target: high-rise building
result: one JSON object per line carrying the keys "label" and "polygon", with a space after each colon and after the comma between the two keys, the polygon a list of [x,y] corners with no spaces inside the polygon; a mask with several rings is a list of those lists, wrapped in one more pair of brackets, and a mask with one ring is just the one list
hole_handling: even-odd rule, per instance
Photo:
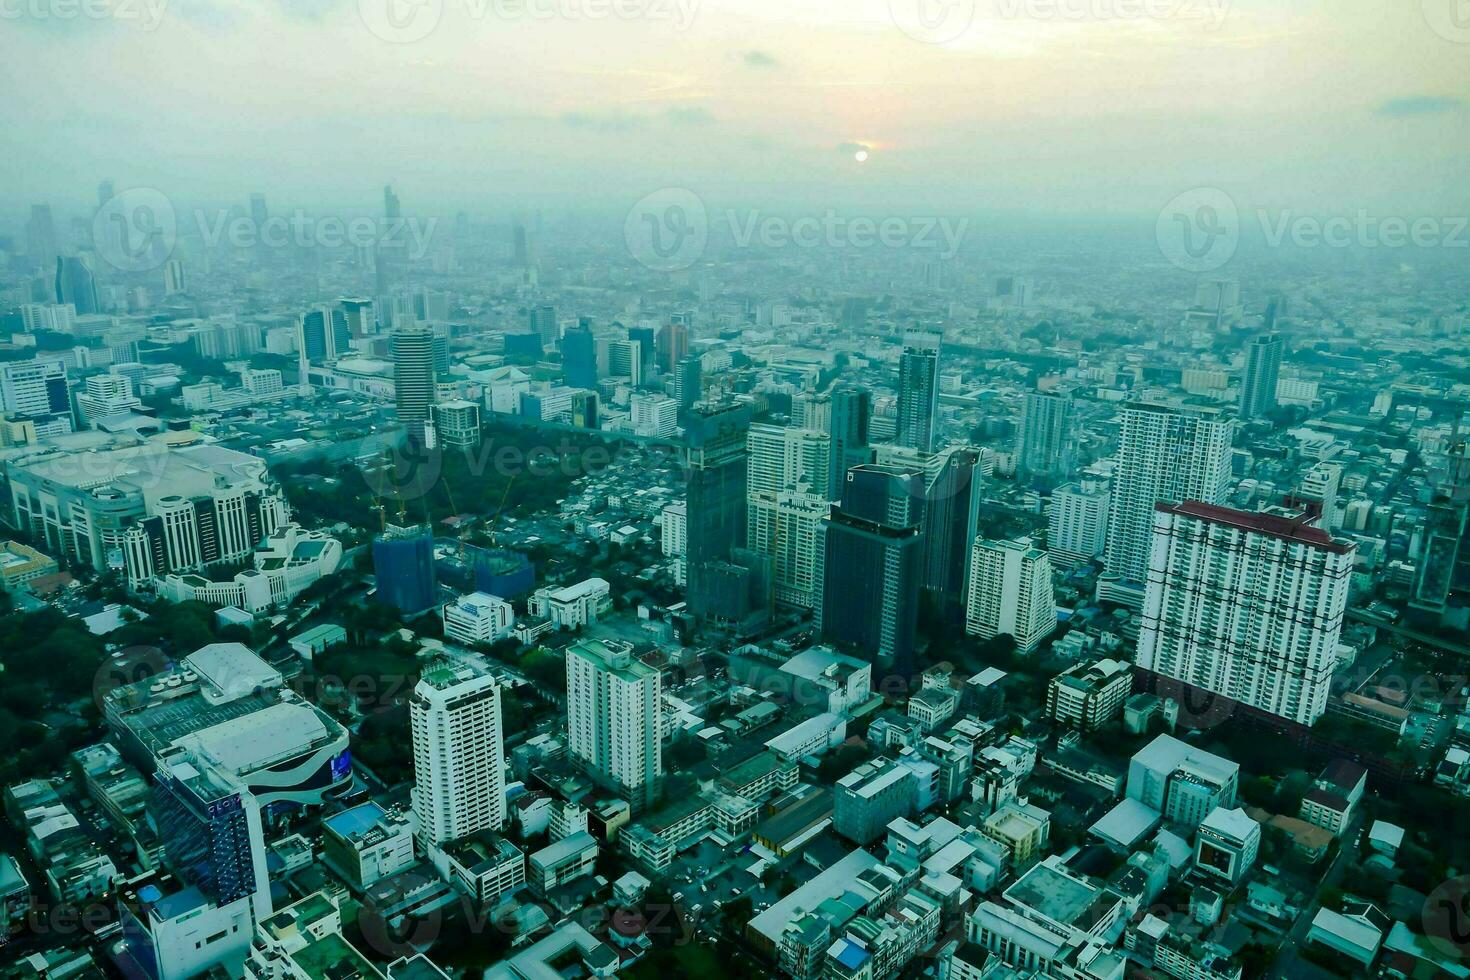
{"label": "high-rise building", "polygon": [[182,259],[172,258],[166,261],[163,268],[164,284],[164,292],[167,297],[185,293],[187,290],[184,264]]}
{"label": "high-rise building", "polygon": [[685,424],[689,450],[686,482],[688,606],[695,615],[727,618],[730,611],[717,608],[716,598],[721,591],[714,569],[729,562],[734,549],[745,547],[747,527],[747,435],[750,424],[750,411],[746,406],[732,403],[701,402],[691,408]]}
{"label": "high-rise building", "polygon": [[550,305],[541,305],[530,310],[528,316],[528,325],[530,332],[537,334],[543,347],[555,344],[559,339],[559,327],[554,306]]}
{"label": "high-rise building", "polygon": [[1055,599],[1051,581],[1052,567],[1046,552],[1033,546],[1029,539],[989,540],[978,538],[973,543],[966,615],[966,631],[987,640],[999,635],[1010,635],[1015,639],[1018,652],[1029,655],[1055,630],[1057,623]]}
{"label": "high-rise building", "polygon": [[376,316],[373,299],[344,297],[338,300],[338,304],[344,315],[348,336],[354,340],[376,332]]}
{"label": "high-rise building", "polygon": [[1192,500],[1179,504],[1157,504],[1136,664],[1139,668],[1306,726],[1312,724],[1326,709],[1354,561],[1354,546],[1317,527],[1315,508],[1298,514],[1279,510],[1250,513]]}
{"label": "high-rise building", "polygon": [[1240,415],[1243,420],[1264,416],[1277,407],[1277,388],[1284,347],[1283,338],[1277,334],[1265,334],[1253,338],[1246,348],[1246,362],[1242,380],[1240,400]]}
{"label": "high-rise building", "polygon": [[304,313],[298,325],[298,349],[309,363],[319,364],[336,359],[346,354],[351,337],[346,312],[341,307],[323,306]]}
{"label": "high-rise building", "polygon": [[765,423],[757,423],[749,426],[747,442],[748,464],[748,488],[751,494],[759,492],[802,491],[827,497],[830,491],[830,435],[821,431],[788,427]]}
{"label": "high-rise building", "polygon": [[994,468],[989,451],[958,445],[941,453],[937,472],[927,481],[924,520],[924,560],[923,585],[948,608],[956,609],[966,602],[970,562],[970,547],[976,536],[985,479]]}
{"label": "high-rise building", "polygon": [[426,324],[396,326],[391,333],[396,410],[398,418],[411,439],[422,439],[424,423],[429,420],[430,406],[435,399],[437,375],[434,363],[434,329]]}
{"label": "high-rise building", "polygon": [[656,338],[657,363],[660,371],[664,373],[672,373],[677,365],[689,354],[689,334],[688,327],[681,323],[672,322],[659,329]]}
{"label": "high-rise building", "polygon": [[[381,232],[373,246],[375,296],[385,310],[390,308],[389,301],[396,287],[402,285],[407,263],[405,238],[399,225],[401,218],[401,202],[389,184],[383,189],[384,213]],[[388,325],[396,325],[390,317]]]}
{"label": "high-rise building", "polygon": [[636,807],[643,808],[658,798],[663,770],[661,751],[661,673],[633,656],[632,646],[614,641],[588,640],[572,644],[566,650],[568,750],[571,758],[583,767],[596,781],[620,794]]}
{"label": "high-rise building", "polygon": [[32,268],[46,271],[55,267],[59,254],[58,242],[54,219],[50,206],[46,204],[36,204],[31,206],[30,214],[26,226],[26,242],[27,252]]}
{"label": "high-rise building", "polygon": [[845,474],[850,467],[873,462],[873,455],[870,445],[870,423],[872,415],[872,398],[869,390],[852,387],[840,387],[832,390],[830,432],[832,439],[833,469],[831,492],[834,501],[840,493]]}
{"label": "high-rise building", "polygon": [[1048,510],[1048,551],[1055,566],[1071,570],[1103,556],[1106,545],[1108,515],[1111,495],[1109,481],[1092,478],[1058,487],[1052,493]]}
{"label": "high-rise building", "polygon": [[409,703],[410,708],[415,780],[412,797],[420,844],[427,852],[481,832],[498,832],[506,823],[504,768],[505,760],[499,685],[491,673],[467,662],[438,658],[424,667]]}
{"label": "high-rise building", "polygon": [[1066,476],[1073,461],[1073,397],[1068,391],[1028,392],[1024,400],[1016,438],[1016,466],[1020,472],[1036,477],[1051,478]]}
{"label": "high-rise building", "polygon": [[641,341],[629,339],[614,339],[608,343],[609,374],[618,378],[626,378],[629,384],[636,388],[642,386],[644,365],[643,348]]}
{"label": "high-rise building", "polygon": [[831,506],[824,496],[792,491],[760,491],[750,495],[748,510],[748,549],[769,561],[773,600],[780,605],[819,610],[823,600],[826,520]]}
{"label": "high-rise building", "polygon": [[596,339],[587,320],[583,318],[575,327],[568,328],[562,335],[561,342],[563,377],[569,387],[597,390],[599,377]]}
{"label": "high-rise building", "polygon": [[375,538],[372,545],[373,564],[376,581],[376,601],[406,614],[418,613],[437,605],[437,582],[434,561],[434,543],[430,529],[426,526],[404,527],[389,525],[382,534]]}
{"label": "high-rise building", "polygon": [[1118,601],[1137,606],[1147,573],[1149,549],[1154,535],[1154,505],[1193,499],[1222,504],[1227,494],[1235,419],[1217,407],[1176,403],[1133,402],[1122,411],[1120,443],[1109,506],[1105,572],[1120,585],[1112,594]]}
{"label": "high-rise building", "polygon": [[1337,504],[1338,494],[1341,488],[1343,469],[1341,464],[1330,461],[1321,461],[1309,468],[1300,478],[1294,497],[1301,501],[1312,502],[1320,508],[1322,526],[1330,530],[1341,526],[1341,517]]}
{"label": "high-rise building", "polygon": [[96,428],[101,419],[142,408],[142,401],[136,397],[131,379],[126,376],[108,374],[88,376],[76,397],[78,418],[80,425]]}
{"label": "high-rise building", "polygon": [[59,256],[56,260],[54,287],[54,297],[56,304],[73,304],[79,317],[102,312],[94,275],[86,259],[81,256]]}
{"label": "high-rise building", "polygon": [[445,447],[470,448],[478,446],[481,441],[480,403],[461,399],[455,399],[433,404],[431,413],[438,444]]}
{"label": "high-rise building", "polygon": [[702,370],[702,359],[697,355],[688,355],[677,362],[674,375],[674,395],[682,412],[690,409],[703,397]]}
{"label": "high-rise building", "polygon": [[905,675],[911,672],[922,574],[925,485],[923,473],[914,469],[864,464],[850,469],[845,476],[841,502],[833,506],[827,519],[824,588],[821,624],[827,639],[856,645],[875,662],[892,666]]}
{"label": "high-rise building", "polygon": [[916,331],[905,333],[899,364],[899,381],[897,437],[898,444],[929,452],[934,450],[938,435],[938,368],[942,333],[935,331]]}
{"label": "high-rise building", "polygon": [[0,406],[7,414],[28,418],[70,414],[70,404],[66,366],[62,360],[33,360],[11,362],[0,365]]}

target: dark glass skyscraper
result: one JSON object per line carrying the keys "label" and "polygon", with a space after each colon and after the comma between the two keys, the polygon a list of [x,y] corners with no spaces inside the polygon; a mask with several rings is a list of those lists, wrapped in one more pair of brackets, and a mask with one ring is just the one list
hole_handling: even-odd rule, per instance
{"label": "dark glass skyscraper", "polygon": [[374,539],[372,547],[377,601],[406,614],[419,613],[436,605],[437,585],[432,534],[427,526],[401,527],[389,526],[383,534]]}
{"label": "dark glass skyscraper", "polygon": [[865,464],[850,468],[845,477],[840,504],[834,505],[827,520],[822,629],[828,639],[860,648],[876,663],[907,676],[912,671],[920,586],[923,575],[925,484],[922,472],[910,468]]}
{"label": "dark glass skyscraper", "polygon": [[696,615],[708,615],[717,607],[716,596],[729,591],[714,570],[729,563],[734,549],[745,546],[747,515],[747,437],[750,424],[750,410],[744,405],[701,403],[689,412],[685,421],[689,456],[686,491],[687,534],[686,543],[687,592],[689,609]]}
{"label": "dark glass skyscraper", "polygon": [[84,259],[79,256],[59,256],[56,261],[54,291],[57,303],[73,304],[78,315],[94,314],[101,311],[94,276]]}
{"label": "dark glass skyscraper", "polygon": [[1066,476],[1072,464],[1074,399],[1068,391],[1044,392],[1026,393],[1017,432],[1016,451],[1017,469],[1026,475],[1049,478]]}
{"label": "dark glass skyscraper", "polygon": [[1263,416],[1277,408],[1277,387],[1284,346],[1281,336],[1277,334],[1268,334],[1254,337],[1246,348],[1246,362],[1241,388],[1240,417],[1244,420]]}
{"label": "dark glass skyscraper", "polygon": [[833,390],[831,394],[831,418],[830,431],[833,460],[833,471],[830,485],[834,500],[840,495],[847,470],[854,466],[873,462],[873,454],[869,442],[869,432],[872,409],[871,393],[865,389],[847,387]]}
{"label": "dark glass skyscraper", "polygon": [[938,361],[942,336],[938,331],[913,331],[905,334],[899,366],[899,386],[897,432],[897,444],[932,453],[937,440]]}
{"label": "dark glass skyscraper", "polygon": [[938,474],[927,488],[924,517],[924,563],[923,586],[938,596],[945,607],[952,609],[964,603],[971,546],[976,535],[984,480],[984,460],[980,450],[964,447],[950,451]]}
{"label": "dark glass skyscraper", "polygon": [[561,345],[564,379],[569,387],[596,390],[598,383],[598,369],[596,341],[589,324],[584,319],[577,326],[567,329],[561,339]]}

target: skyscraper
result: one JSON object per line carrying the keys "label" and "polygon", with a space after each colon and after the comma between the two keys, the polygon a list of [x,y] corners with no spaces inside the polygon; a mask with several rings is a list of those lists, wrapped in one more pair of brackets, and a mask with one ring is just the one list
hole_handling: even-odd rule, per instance
{"label": "skyscraper", "polygon": [[676,363],[674,385],[674,394],[681,411],[686,411],[702,398],[702,359],[697,355],[687,355]]}
{"label": "skyscraper", "polygon": [[1189,499],[1181,504],[1157,504],[1136,664],[1139,668],[1307,726],[1325,713],[1354,563],[1354,546],[1319,529],[1315,509],[1297,514],[1278,509],[1254,514]]}
{"label": "skyscraper", "polygon": [[185,271],[183,260],[176,258],[171,258],[165,264],[163,269],[164,283],[164,291],[166,296],[171,296],[183,293],[187,291]]}
{"label": "skyscraper", "polygon": [[197,888],[219,906],[248,897],[259,921],[271,915],[271,899],[265,859],[260,811],[253,795],[236,781],[193,752],[179,750],[163,758],[155,775],[154,814],[164,846],[166,862],[182,880]]}
{"label": "skyscraper", "polygon": [[407,614],[416,614],[437,605],[437,581],[434,561],[432,533],[426,525],[405,527],[390,525],[373,541],[372,552],[376,586],[376,601]]}
{"label": "skyscraper", "polygon": [[858,646],[875,662],[892,667],[906,676],[911,672],[922,571],[925,486],[923,473],[914,469],[864,464],[851,469],[845,474],[841,503],[833,506],[827,519],[824,593],[821,626],[828,639]]}
{"label": "skyscraper", "polygon": [[385,310],[389,308],[388,301],[396,287],[402,284],[406,263],[405,238],[399,225],[401,220],[401,203],[390,184],[383,188],[384,218],[381,224],[381,231],[373,245],[375,284],[375,297]]}
{"label": "skyscraper", "polygon": [[562,366],[564,380],[569,387],[593,390],[597,389],[599,376],[596,340],[588,323],[584,318],[574,327],[568,328],[561,337]]}
{"label": "skyscraper", "polygon": [[1047,478],[1064,477],[1070,469],[1073,461],[1073,397],[1068,391],[1038,392],[1026,393],[1017,430],[1016,449],[1016,464],[1019,471],[1030,476]]}
{"label": "skyscraper", "polygon": [[937,441],[938,367],[942,334],[937,331],[915,331],[905,334],[900,358],[897,430],[897,443],[931,453]]}
{"label": "skyscraper", "polygon": [[56,260],[54,287],[55,303],[74,305],[78,316],[100,313],[100,305],[94,275],[86,260],[81,256],[59,256]]}
{"label": "skyscraper", "polygon": [[672,322],[659,329],[656,339],[656,348],[659,371],[670,374],[682,359],[688,355],[689,345],[689,332],[685,324]]}
{"label": "skyscraper", "polygon": [[733,549],[745,547],[747,527],[747,436],[751,416],[747,406],[730,403],[701,402],[690,410],[685,422],[689,450],[686,482],[688,605],[694,615],[712,615],[718,612],[716,599],[722,590],[713,569],[730,561]]}
{"label": "skyscraper", "polygon": [[411,439],[422,440],[424,422],[428,421],[430,404],[435,400],[437,375],[435,368],[434,353],[435,336],[433,328],[427,324],[396,326],[390,334],[395,373],[394,377],[395,397],[398,418]]}
{"label": "skyscraper", "polygon": [[993,467],[988,451],[967,447],[954,447],[944,453],[937,474],[927,482],[924,515],[924,551],[923,586],[940,599],[942,604],[952,610],[965,603],[970,561],[970,547],[976,536],[985,477]]}
{"label": "skyscraper", "polygon": [[1277,387],[1284,348],[1283,340],[1279,334],[1265,334],[1253,338],[1246,348],[1246,363],[1241,385],[1240,412],[1241,419],[1249,419],[1263,416],[1277,408]]}
{"label": "skyscraper", "polygon": [[1107,480],[1085,479],[1077,483],[1068,483],[1053,491],[1048,509],[1048,551],[1055,566],[1070,570],[1103,556],[1106,545],[1107,523],[1110,500],[1110,488]]}
{"label": "skyscraper", "polygon": [[531,332],[538,335],[543,347],[555,344],[559,339],[559,329],[554,306],[550,305],[541,305],[530,310],[528,316],[528,325]]}
{"label": "skyscraper", "polygon": [[490,673],[467,662],[438,658],[425,665],[410,702],[415,781],[412,797],[420,844],[427,851],[484,831],[498,832],[506,823],[504,751],[499,685]]}
{"label": "skyscraper", "polygon": [[34,204],[31,208],[26,227],[26,241],[27,253],[32,267],[43,272],[54,268],[60,253],[54,219],[49,204]]}
{"label": "skyscraper", "polygon": [[657,800],[663,769],[660,725],[661,673],[633,656],[632,646],[614,641],[588,640],[571,644],[566,651],[568,752],[599,783],[618,793],[639,809]]}
{"label": "skyscraper", "polygon": [[796,491],[764,491],[751,494],[748,503],[747,544],[750,551],[761,556],[769,565],[773,599],[780,605],[820,611],[823,599],[826,521],[831,506],[825,497]]}
{"label": "skyscraper", "polygon": [[830,433],[832,438],[833,472],[831,491],[834,501],[840,493],[846,472],[854,466],[873,462],[873,455],[870,445],[870,424],[872,413],[872,394],[866,389],[847,386],[834,388],[831,393],[831,410]]}
{"label": "skyscraper", "polygon": [[1222,504],[1227,493],[1235,419],[1214,406],[1173,403],[1135,402],[1123,408],[1119,451],[1109,507],[1105,570],[1118,587],[1102,597],[1136,606],[1141,601],[1153,531],[1155,504],[1190,499]]}
{"label": "skyscraper", "polygon": [[830,491],[830,437],[826,432],[764,423],[750,425],[747,440],[748,466],[748,488],[751,493],[801,490],[827,497]]}
{"label": "skyscraper", "polygon": [[1051,579],[1052,567],[1046,552],[1034,547],[1029,539],[991,540],[975,538],[972,548],[966,616],[966,631],[985,640],[1000,635],[1010,635],[1015,639],[1018,651],[1024,654],[1032,653],[1057,627],[1056,608]]}

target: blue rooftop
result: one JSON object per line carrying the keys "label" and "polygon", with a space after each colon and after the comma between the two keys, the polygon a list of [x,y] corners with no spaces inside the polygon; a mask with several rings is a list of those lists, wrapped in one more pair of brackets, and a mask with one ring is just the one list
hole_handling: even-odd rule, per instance
{"label": "blue rooftop", "polygon": [[324,822],[332,831],[345,838],[354,839],[367,832],[383,817],[385,811],[377,804],[372,802],[366,802],[326,818]]}
{"label": "blue rooftop", "polygon": [[845,938],[840,940],[841,949],[834,955],[838,962],[845,968],[849,970],[857,970],[870,957],[870,953],[861,946],[850,939]]}

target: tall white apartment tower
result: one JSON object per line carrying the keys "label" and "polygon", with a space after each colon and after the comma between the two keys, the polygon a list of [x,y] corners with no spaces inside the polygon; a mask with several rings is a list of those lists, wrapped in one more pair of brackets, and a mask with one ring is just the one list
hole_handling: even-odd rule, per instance
{"label": "tall white apartment tower", "polygon": [[412,797],[420,844],[428,850],[482,831],[499,831],[505,823],[504,747],[499,688],[493,676],[482,669],[441,658],[425,666],[410,702],[415,781]]}
{"label": "tall white apartment tower", "polygon": [[1122,411],[1120,444],[1109,506],[1105,562],[1107,575],[1125,584],[1114,598],[1136,607],[1148,569],[1149,551],[1154,532],[1154,505],[1195,499],[1213,504],[1223,503],[1227,493],[1235,419],[1217,407],[1175,403],[1134,402],[1127,405]]}
{"label": "tall white apartment tower", "polygon": [[831,461],[831,436],[825,431],[787,427],[764,423],[751,424],[747,434],[747,491],[752,496],[758,493],[800,490],[826,498],[830,495]]}
{"label": "tall white apartment tower", "polygon": [[1054,565],[1064,568],[1074,568],[1100,557],[1106,546],[1107,520],[1111,496],[1109,481],[1085,478],[1077,483],[1068,483],[1053,491],[1048,509],[1048,550]]}
{"label": "tall white apartment tower", "polygon": [[571,755],[595,778],[626,797],[638,809],[655,799],[662,771],[660,728],[661,677],[658,671],[633,656],[631,645],[611,641],[587,640],[570,645],[566,652],[568,747]]}
{"label": "tall white apartment tower", "polygon": [[977,538],[972,546],[969,588],[966,607],[966,631],[985,640],[1004,633],[1016,639],[1018,652],[1031,653],[1057,628],[1056,609],[1051,579],[1052,567],[1047,552],[1033,547],[1030,539],[992,540]]}
{"label": "tall white apartment tower", "polygon": [[1354,545],[1319,528],[1314,510],[1298,514],[1279,509],[1254,514],[1197,501],[1157,505],[1136,666],[1307,726],[1325,713],[1354,561]]}

